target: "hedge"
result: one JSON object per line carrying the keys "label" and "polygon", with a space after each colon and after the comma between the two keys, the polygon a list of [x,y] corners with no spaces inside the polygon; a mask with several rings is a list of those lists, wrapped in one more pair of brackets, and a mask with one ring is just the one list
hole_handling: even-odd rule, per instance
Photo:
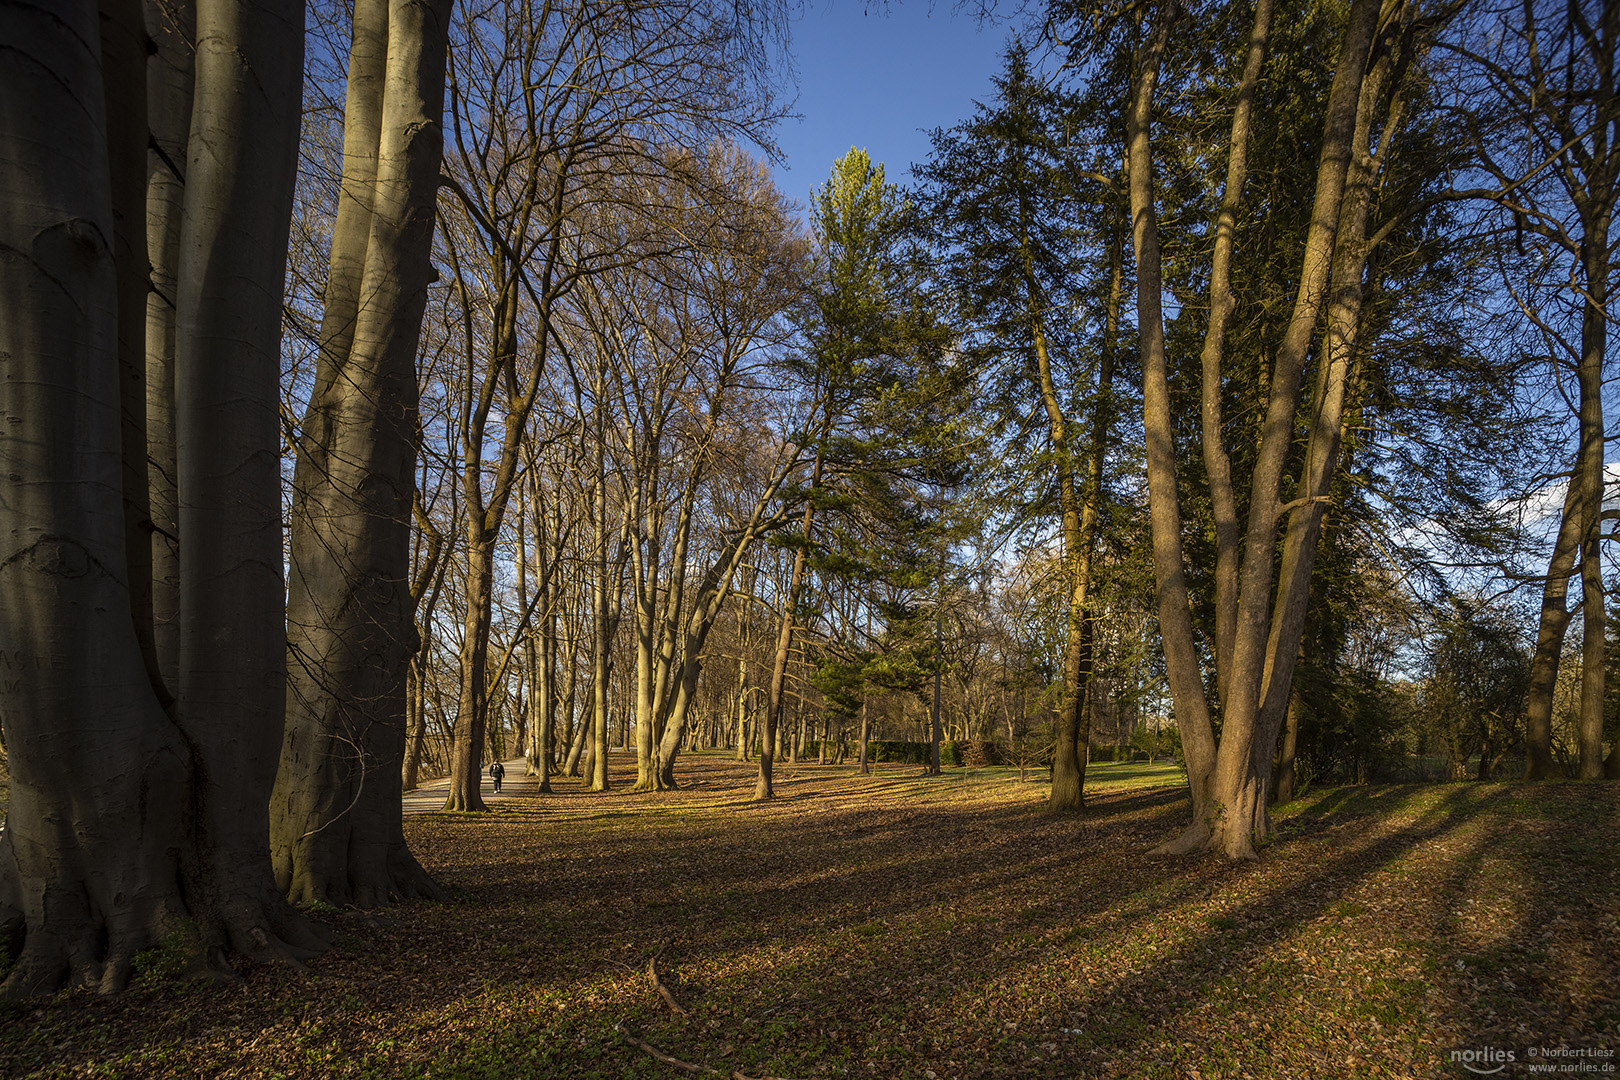
{"label": "hedge", "polygon": [[[998,745],[990,740],[970,740],[962,742],[951,740],[940,743],[940,762],[942,767],[983,767],[1002,763],[1003,755]],[[928,763],[930,755],[930,743],[897,740],[873,740],[868,743],[868,761],[875,762],[924,765]],[[819,758],[819,741],[807,740],[803,752],[805,758]],[[851,761],[858,752],[858,740],[851,748]]]}
{"label": "hedge", "polygon": [[1128,762],[1148,759],[1142,751],[1131,746],[1119,746],[1107,745],[1090,747],[1089,761],[1101,763],[1108,762]]}

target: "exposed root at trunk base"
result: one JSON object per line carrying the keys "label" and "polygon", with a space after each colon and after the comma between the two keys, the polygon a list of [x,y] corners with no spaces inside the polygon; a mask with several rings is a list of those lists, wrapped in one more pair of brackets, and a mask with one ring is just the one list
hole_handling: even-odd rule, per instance
{"label": "exposed root at trunk base", "polygon": [[1215,827],[1202,817],[1189,824],[1176,838],[1149,850],[1148,855],[1177,856],[1213,851],[1235,861],[1256,861],[1259,857],[1253,831],[1232,828],[1221,822],[1222,827]]}
{"label": "exposed root at trunk base", "polygon": [[[174,897],[146,912],[122,911],[116,919],[97,920],[83,910],[70,919],[54,911],[35,927],[23,929],[22,949],[0,989],[0,998],[16,1000],[53,993],[67,987],[84,987],[105,995],[125,991],[134,975],[137,953],[156,953],[158,967],[186,979],[241,985],[243,981],[230,961],[233,954],[303,972],[305,961],[325,951],[331,934],[276,898],[273,904],[251,905],[238,900],[197,920],[185,915]],[[19,928],[7,924],[3,936],[12,937]]]}
{"label": "exposed root at trunk base", "polygon": [[727,1072],[707,1065],[685,1061],[675,1057],[636,1036],[625,1024],[622,1019],[615,1023],[614,1028],[629,1045],[664,1063],[698,1075],[728,1077],[732,1080],[784,1080],[784,1078],[766,1075],[757,1077],[750,1076],[738,1070]]}
{"label": "exposed root at trunk base", "polygon": [[1209,846],[1212,833],[1209,824],[1200,816],[1192,822],[1175,838],[1150,850],[1148,855],[1178,856],[1206,850]]}

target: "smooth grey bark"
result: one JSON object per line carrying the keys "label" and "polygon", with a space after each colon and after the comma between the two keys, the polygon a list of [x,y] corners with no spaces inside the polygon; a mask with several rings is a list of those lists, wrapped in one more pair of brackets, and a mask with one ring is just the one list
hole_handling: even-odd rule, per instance
{"label": "smooth grey bark", "polygon": [[[58,11],[0,8],[0,179],[0,296],[7,298],[0,333],[7,377],[0,381],[0,414],[8,422],[0,462],[10,481],[0,507],[0,706],[12,783],[6,826],[0,833],[0,941],[23,946],[1,990],[9,997],[50,992],[69,982],[116,990],[128,979],[132,955],[177,928],[188,912],[177,860],[192,765],[185,747],[153,693],[133,625],[121,498],[123,447],[118,349],[118,296],[101,57],[86,46],[97,41],[98,7],[81,3]],[[96,677],[66,660],[76,656],[96,657]],[[101,759],[125,763],[121,769],[95,769]]]}
{"label": "smooth grey bark", "polygon": [[272,804],[271,837],[278,885],[293,901],[376,907],[401,898],[441,895],[405,843],[401,819],[402,771],[406,746],[405,692],[409,665],[418,648],[410,550],[418,434],[416,354],[432,268],[430,257],[439,166],[449,0],[359,0],[355,7],[345,117],[344,167],[330,261],[316,379],[297,444],[292,507],[287,629],[288,697],[279,776]]}
{"label": "smooth grey bark", "polygon": [[302,85],[302,2],[204,2],[197,5],[194,92],[179,251],[175,361],[177,487],[180,494],[180,671],[174,717],[199,763],[193,782],[198,877],[208,898],[198,922],[204,944],[217,953],[227,947],[251,956],[278,957],[277,936],[302,937],[270,874],[267,810],[283,723],[286,686],[279,449],[281,286],[284,279]]}
{"label": "smooth grey bark", "polygon": [[[173,323],[150,339],[169,347],[177,469],[169,479],[183,494],[172,707],[165,710],[169,681],[151,676],[157,636],[129,577],[153,564],[133,548],[151,541],[126,533],[125,487],[144,488],[147,447],[127,434],[141,408],[133,329],[150,313],[118,261],[148,259],[134,234],[148,161],[109,130],[108,102],[148,94],[147,74],[128,52],[142,18],[135,3],[0,7],[0,272],[0,348],[9,378],[0,381],[0,413],[9,421],[0,459],[12,481],[0,508],[0,642],[0,708],[14,787],[0,844],[0,936],[16,955],[3,994],[44,994],[69,983],[116,991],[128,981],[134,953],[177,933],[190,940],[196,968],[226,974],[231,951],[264,960],[294,960],[321,946],[321,937],[274,890],[265,818],[283,695],[278,427],[280,298],[297,138],[302,38],[302,4],[203,2],[195,12],[194,94],[178,215],[152,232],[171,248]],[[175,110],[155,110],[172,138]]]}
{"label": "smooth grey bark", "polygon": [[165,687],[177,688],[179,657],[179,510],[175,479],[177,472],[175,434],[173,365],[177,312],[180,225],[183,219],[184,180],[195,77],[193,67],[194,8],[189,4],[162,4],[148,0],[144,8],[150,55],[146,71],[147,122],[150,130],[146,187],[148,283],[146,302],[146,365],[147,509],[150,523],[151,607],[153,646]]}

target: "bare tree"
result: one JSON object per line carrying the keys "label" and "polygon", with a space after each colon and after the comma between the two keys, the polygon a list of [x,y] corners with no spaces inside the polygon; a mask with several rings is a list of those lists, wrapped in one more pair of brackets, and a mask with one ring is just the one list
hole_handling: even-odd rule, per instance
{"label": "bare tree", "polygon": [[[585,278],[635,256],[640,196],[656,191],[655,179],[667,170],[666,145],[726,128],[762,134],[771,117],[769,92],[756,78],[762,12],[707,2],[543,5],[504,0],[464,12],[452,51],[453,153],[446,179],[456,195],[448,252],[464,314],[468,388],[464,398],[461,453],[469,572],[462,680],[449,809],[481,809],[477,785],[487,706],[487,662],[494,545],[521,470],[523,438],[556,342],[557,305]],[[598,615],[610,614],[611,598],[599,590]],[[620,207],[614,214],[589,209],[610,202]]]}
{"label": "bare tree", "polygon": [[1569,614],[1566,603],[1569,580],[1578,567],[1582,588],[1582,650],[1577,772],[1581,778],[1620,777],[1620,746],[1603,759],[1606,609],[1600,553],[1606,449],[1602,388],[1614,260],[1613,222],[1620,191],[1620,6],[1571,0],[1567,5],[1538,5],[1525,0],[1478,14],[1475,41],[1459,47],[1492,100],[1476,113],[1496,121],[1481,126],[1478,150],[1481,167],[1498,186],[1498,204],[1510,215],[1521,249],[1527,236],[1534,268],[1528,283],[1510,279],[1508,287],[1547,346],[1556,367],[1575,375],[1577,446],[1558,533],[1543,590],[1543,605],[1529,693],[1526,778],[1549,775],[1552,698]]}

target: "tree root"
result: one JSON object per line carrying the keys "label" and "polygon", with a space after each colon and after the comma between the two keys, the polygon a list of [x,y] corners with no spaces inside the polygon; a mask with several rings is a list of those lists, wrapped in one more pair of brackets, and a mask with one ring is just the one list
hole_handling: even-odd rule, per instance
{"label": "tree root", "polygon": [[1208,849],[1213,833],[1206,820],[1198,819],[1187,826],[1182,833],[1173,839],[1152,849],[1147,853],[1151,856],[1176,856],[1189,854]]}
{"label": "tree root", "polygon": [[698,1075],[725,1077],[731,1080],[784,1080],[784,1078],[769,1076],[752,1077],[738,1070],[728,1072],[706,1065],[682,1060],[637,1037],[625,1024],[622,1019],[614,1024],[614,1030],[619,1033],[626,1043],[664,1063]]}

